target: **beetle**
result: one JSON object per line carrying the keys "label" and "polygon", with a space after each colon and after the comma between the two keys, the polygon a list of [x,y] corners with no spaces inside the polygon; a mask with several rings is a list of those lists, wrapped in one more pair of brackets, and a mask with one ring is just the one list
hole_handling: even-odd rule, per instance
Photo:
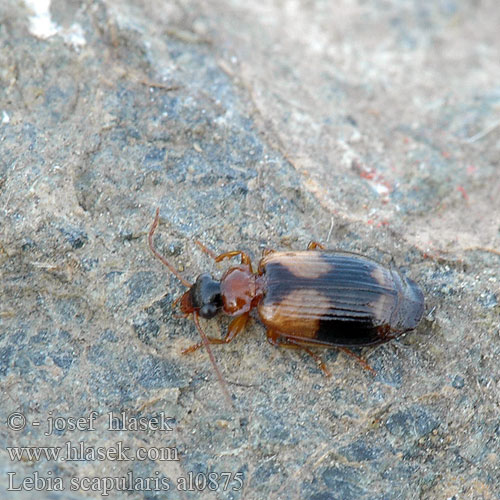
{"label": "beetle", "polygon": [[[363,255],[342,251],[329,251],[317,242],[311,242],[305,251],[265,251],[254,273],[250,257],[244,251],[236,250],[216,255],[199,242],[199,246],[217,262],[239,256],[240,264],[229,268],[218,281],[207,273],[200,274],[194,284],[189,283],[154,247],[153,236],[160,220],[158,208],[148,239],[150,250],[188,289],[174,304],[180,300],[180,309],[185,316],[192,316],[203,341],[184,350],[183,354],[192,352],[205,345],[218,376],[224,385],[209,345],[229,343],[245,328],[251,311],[256,309],[267,331],[267,338],[272,345],[303,349],[314,357],[325,373],[330,375],[322,360],[309,348],[314,347],[335,347],[358,359],[366,369],[373,371],[365,361],[349,350],[349,347],[372,346],[386,342],[417,327],[424,310],[424,296],[419,286],[411,279]],[[198,318],[212,319],[220,312],[233,317],[224,338],[207,337],[199,323]]]}

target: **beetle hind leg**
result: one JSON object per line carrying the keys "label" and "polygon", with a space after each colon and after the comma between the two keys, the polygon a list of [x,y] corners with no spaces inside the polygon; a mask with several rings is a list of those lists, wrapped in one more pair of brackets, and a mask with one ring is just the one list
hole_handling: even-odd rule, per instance
{"label": "beetle hind leg", "polygon": [[307,250],[315,250],[318,248],[322,250],[325,250],[325,246],[320,243],[316,241],[310,241],[307,247]]}
{"label": "beetle hind leg", "polygon": [[365,370],[369,371],[374,374],[376,374],[376,371],[370,366],[366,360],[349,349],[345,347],[341,346],[337,346],[337,348],[346,354],[354,358]]}
{"label": "beetle hind leg", "polygon": [[225,259],[231,258],[237,256],[241,256],[241,264],[249,267],[249,268],[252,273],[252,266],[250,257],[244,252],[239,250],[231,251],[226,252],[219,255],[216,254],[202,243],[201,241],[197,240],[195,242],[200,248],[204,252],[216,262],[220,262]]}
{"label": "beetle hind leg", "polygon": [[304,351],[312,357],[316,362],[319,367],[323,372],[326,377],[331,377],[331,373],[323,361],[320,356],[313,352],[310,348],[296,340],[288,338],[284,336],[273,330],[268,329],[266,333],[268,341],[273,345],[279,347],[289,348],[296,349],[300,349]]}
{"label": "beetle hind leg", "polygon": [[291,348],[300,348],[307,352],[312,357],[313,357],[327,377],[331,375],[331,374],[321,358],[310,349],[309,346],[314,347],[336,348],[353,358],[366,370],[376,375],[376,371],[369,365],[367,361],[346,347],[342,346],[337,346],[329,344],[325,344],[320,342],[308,341],[306,339],[302,341],[283,335],[276,331],[268,329],[267,332],[267,338],[270,343],[276,346]]}

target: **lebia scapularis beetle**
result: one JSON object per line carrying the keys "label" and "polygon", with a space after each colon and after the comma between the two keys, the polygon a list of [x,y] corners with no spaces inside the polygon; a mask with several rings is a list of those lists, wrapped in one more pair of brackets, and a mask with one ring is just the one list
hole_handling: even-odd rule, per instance
{"label": "lebia scapularis beetle", "polygon": [[[149,233],[149,245],[153,253],[188,289],[180,298],[180,308],[185,316],[192,315],[203,341],[186,349],[184,353],[192,352],[205,345],[227,396],[228,392],[209,346],[231,342],[245,327],[252,309],[256,309],[267,330],[267,338],[273,345],[303,349],[316,359],[325,373],[329,372],[311,347],[336,347],[357,358],[367,369],[371,370],[367,363],[350,351],[349,347],[370,346],[386,342],[416,327],[422,316],[424,308],[424,298],[418,284],[391,268],[387,268],[365,256],[349,252],[325,250],[319,243],[311,242],[306,251],[266,251],[254,273],[249,255],[237,249],[217,256],[200,243],[200,247],[217,262],[234,257],[240,257],[240,264],[229,268],[218,281],[207,273],[200,274],[194,284],[189,283],[154,247],[153,236],[159,221],[159,208]],[[234,317],[224,338],[207,337],[200,325],[198,318],[212,319],[219,312]]]}

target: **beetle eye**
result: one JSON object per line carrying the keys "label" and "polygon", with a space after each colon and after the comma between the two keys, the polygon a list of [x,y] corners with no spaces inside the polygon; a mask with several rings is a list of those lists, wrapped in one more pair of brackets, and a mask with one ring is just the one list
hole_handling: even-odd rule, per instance
{"label": "beetle eye", "polygon": [[202,318],[209,319],[213,318],[217,313],[217,306],[214,304],[209,303],[211,304],[206,304],[202,306],[199,310],[199,314]]}

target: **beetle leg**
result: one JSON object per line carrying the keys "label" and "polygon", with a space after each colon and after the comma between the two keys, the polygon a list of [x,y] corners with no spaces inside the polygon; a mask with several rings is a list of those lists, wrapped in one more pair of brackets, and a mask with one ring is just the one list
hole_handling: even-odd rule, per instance
{"label": "beetle leg", "polygon": [[382,342],[386,342],[395,338],[397,336],[393,334],[389,325],[383,325],[378,327],[377,332],[377,333],[380,338]]}
{"label": "beetle leg", "polygon": [[200,249],[204,252],[217,262],[220,262],[225,259],[233,257],[239,255],[241,256],[241,264],[249,267],[250,271],[253,273],[252,269],[251,260],[249,256],[245,252],[237,250],[223,253],[224,254],[217,255],[200,241],[196,239],[195,243],[200,247]]}
{"label": "beetle leg", "polygon": [[299,342],[295,340],[291,339],[279,334],[278,332],[268,329],[266,333],[268,341],[273,345],[279,347],[289,348],[296,349],[301,349],[311,356],[316,362],[323,372],[326,377],[331,377],[331,373],[328,369],[325,364],[319,356],[306,346]]}
{"label": "beetle leg", "polygon": [[340,346],[337,346],[337,348],[346,354],[352,357],[361,364],[362,367],[367,370],[373,373],[374,374],[376,374],[376,371],[360,356],[356,354],[348,348]]}
{"label": "beetle leg", "polygon": [[182,299],[183,295],[179,295],[174,301],[172,304],[172,308],[175,308],[179,301]]}
{"label": "beetle leg", "polygon": [[[199,342],[187,348],[182,350],[180,353],[184,355],[192,353],[201,348],[205,345],[204,342]],[[223,339],[207,336],[208,344],[221,344],[225,343],[224,339]]]}
{"label": "beetle leg", "polygon": [[[209,337],[207,335],[208,344],[226,344],[232,341],[245,327],[247,323],[249,316],[249,311],[233,319],[229,325],[228,330],[226,335],[223,339],[219,338]],[[204,342],[199,342],[183,350],[181,354],[188,354],[194,352],[200,348],[204,346]]]}
{"label": "beetle leg", "polygon": [[[321,363],[322,370],[325,372],[322,365],[321,359],[311,351],[310,353],[307,346],[314,346],[330,348],[336,348],[353,358],[360,363],[363,368],[375,374],[377,373],[365,360],[346,347],[342,346],[336,346],[319,342],[314,342],[305,340],[303,341],[285,336],[273,331],[268,330],[267,335],[268,341],[273,345],[285,347],[290,347],[299,346],[305,350]],[[325,371],[329,373],[328,370]]]}
{"label": "beetle leg", "polygon": [[221,254],[215,258],[215,262],[220,262],[225,259],[234,257],[240,255],[241,257],[241,264],[247,266],[248,266],[249,269],[253,274],[251,260],[249,256],[244,252],[239,250],[234,250],[236,251],[231,251]]}
{"label": "beetle leg", "polygon": [[229,343],[245,328],[248,321],[250,312],[247,312],[233,319],[229,325],[227,334],[224,339],[225,343]]}
{"label": "beetle leg", "polygon": [[220,255],[215,254],[214,252],[207,247],[200,241],[196,239],[195,243],[200,247],[200,249],[204,252],[217,262],[221,262],[222,260],[236,256],[241,254],[241,264],[245,265],[249,267],[251,272],[252,272],[251,260],[249,256],[245,253],[241,251],[232,251],[224,253]]}
{"label": "beetle leg", "polygon": [[263,264],[263,259],[270,254],[275,252],[275,249],[265,248],[264,249],[262,252],[262,258],[259,262],[257,274],[262,275],[264,270],[265,264]]}
{"label": "beetle leg", "polygon": [[307,250],[314,250],[318,248],[322,249],[320,250],[325,250],[325,246],[318,242],[314,241],[310,241],[307,247]]}

